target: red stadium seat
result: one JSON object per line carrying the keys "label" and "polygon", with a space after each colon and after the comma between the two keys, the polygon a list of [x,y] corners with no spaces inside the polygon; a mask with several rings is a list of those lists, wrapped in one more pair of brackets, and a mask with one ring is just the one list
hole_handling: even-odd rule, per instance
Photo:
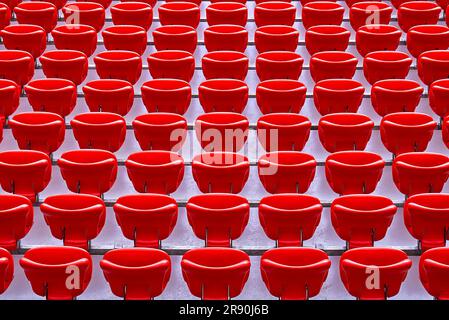
{"label": "red stadium seat", "polygon": [[77,85],[81,84],[86,79],[88,71],[88,57],[83,53],[78,51],[66,50],[55,50],[43,53],[39,60],[42,65],[43,72],[47,78],[58,78],[70,80]]}
{"label": "red stadium seat", "polygon": [[446,116],[442,121],[442,136],[443,142],[449,149],[449,117]]}
{"label": "red stadium seat", "polygon": [[42,111],[54,113],[60,115],[61,117],[65,117],[71,113],[76,106],[77,96],[76,86],[72,81],[58,78],[39,79],[32,80],[24,86],[24,90],[27,96],[29,103],[33,109],[33,111]]}
{"label": "red stadium seat", "polygon": [[305,193],[309,188],[314,178],[317,164],[313,156],[308,154],[295,151],[281,151],[277,152],[271,152],[264,155],[258,160],[258,170],[259,178],[266,191],[273,194],[284,193]]}
{"label": "red stadium seat", "polygon": [[126,134],[126,123],[124,118],[118,114],[106,112],[90,112],[77,114],[70,122],[73,130],[73,134],[81,149],[101,149],[113,152],[118,151],[124,142]]}
{"label": "red stadium seat", "polygon": [[160,26],[153,31],[153,37],[155,49],[159,51],[166,50],[180,50],[189,52],[193,54],[195,52],[197,45],[197,34],[196,30],[192,27],[184,25],[168,25],[164,26]]}
{"label": "red stadium seat", "polygon": [[14,262],[13,257],[6,249],[0,248],[0,294],[5,292],[8,288],[13,279],[14,275]]}
{"label": "red stadium seat", "polygon": [[140,78],[142,70],[142,59],[136,52],[124,50],[113,50],[109,51],[104,51],[98,54],[94,57],[94,61],[97,73],[101,79],[116,79],[128,81],[131,84],[135,84]]}
{"label": "red stadium seat", "polygon": [[374,242],[384,238],[396,212],[397,208],[389,198],[383,196],[373,195],[360,195],[354,194],[344,196],[337,198],[332,202],[331,209],[331,218],[332,224],[336,232],[341,239],[345,240],[347,244],[347,248],[351,249],[361,247],[370,247],[374,246]]}
{"label": "red stadium seat", "polygon": [[187,284],[191,293],[195,296],[205,300],[225,300],[230,299],[239,295],[248,279],[251,265],[249,256],[244,252],[236,249],[228,248],[198,248],[190,250],[184,254],[181,263],[183,277]]}
{"label": "red stadium seat", "polygon": [[407,229],[412,236],[419,241],[419,248],[423,251],[438,247],[445,247],[448,236],[449,216],[449,207],[447,204],[449,199],[449,195],[445,193],[434,194],[426,193],[414,195],[406,199],[404,206],[404,223]]}
{"label": "red stadium seat", "polygon": [[292,26],[295,21],[296,11],[296,7],[292,4],[288,2],[282,1],[269,1],[257,4],[254,10],[254,20],[257,27],[268,25],[285,25]]}
{"label": "red stadium seat", "polygon": [[178,50],[165,50],[163,51],[157,51],[150,54],[147,58],[150,74],[154,79],[167,78],[179,79],[188,82],[193,78],[195,67],[195,60],[193,56],[190,52]]}
{"label": "red stadium seat", "polygon": [[340,274],[343,284],[350,294],[358,299],[367,300],[384,300],[398,294],[402,283],[405,279],[412,264],[412,262],[402,250],[390,248],[375,248],[370,247],[366,248],[358,248],[347,251],[340,257]]}
{"label": "red stadium seat", "polygon": [[132,107],[134,99],[134,93],[133,86],[128,82],[124,80],[114,79],[101,79],[91,81],[84,85],[82,89],[84,94],[85,100],[91,112],[109,112],[118,114],[123,116],[127,114]]}
{"label": "red stadium seat", "polygon": [[259,205],[259,217],[260,223],[266,235],[271,239],[276,241],[276,247],[297,247],[303,245],[303,241],[312,238],[320,222],[322,210],[322,206],[319,199],[308,195],[298,194],[276,194],[262,198]]}
{"label": "red stadium seat", "polygon": [[228,24],[239,25],[244,27],[246,25],[248,17],[248,10],[246,6],[242,3],[236,2],[229,2],[218,2],[212,3],[206,7],[206,18],[209,25]]}
{"label": "red stadium seat", "polygon": [[282,26],[271,25],[267,26],[263,26],[256,29],[254,38],[256,50],[260,53],[268,51],[296,51],[299,41],[299,31],[295,28],[291,26]]}
{"label": "red stadium seat", "polygon": [[168,151],[154,150],[149,151],[142,151],[130,154],[125,163],[128,175],[136,191],[142,193],[148,193],[169,194],[173,193],[177,190],[183,179],[184,173],[184,161],[182,157],[176,153]]}
{"label": "red stadium seat", "polygon": [[64,140],[65,132],[65,123],[63,118],[58,114],[47,112],[29,112],[17,114],[10,119],[8,123],[12,131],[13,137],[15,138],[20,149],[27,150],[35,150],[50,154],[57,150],[60,147]]}
{"label": "red stadium seat", "polygon": [[375,52],[371,52],[364,57],[363,64],[363,70],[366,80],[371,84],[373,84],[380,80],[389,79],[405,79],[409,72],[412,62],[412,58],[408,54],[397,51],[379,51]]}
{"label": "red stadium seat", "polygon": [[[20,86],[13,81],[5,79],[0,79],[0,101],[2,101],[0,108],[0,115],[4,118],[2,122],[12,114],[16,111],[19,105],[20,95],[21,90]],[[1,55],[0,57],[0,71],[1,69]]]}
{"label": "red stadium seat", "polygon": [[345,27],[334,25],[319,25],[310,28],[306,30],[305,37],[305,45],[310,55],[323,51],[345,51],[349,44],[350,33]]}
{"label": "red stadium seat", "polygon": [[106,209],[105,205],[101,199],[92,195],[82,194],[62,194],[47,197],[39,207],[52,234],[55,238],[63,240],[63,245],[77,247],[87,250],[90,246],[89,242],[98,236],[104,226],[106,217]]}
{"label": "red stadium seat", "polygon": [[370,139],[374,125],[374,122],[366,115],[354,113],[338,113],[334,114],[328,114],[320,118],[318,125],[318,132],[320,141],[324,148],[330,153],[342,151],[359,150],[364,150]]}
{"label": "red stadium seat", "polygon": [[316,82],[327,79],[335,79],[337,78],[350,79],[354,76],[356,69],[358,61],[356,57],[352,53],[339,51],[323,51],[314,54],[310,59],[310,72],[312,79]]}
{"label": "red stadium seat", "polygon": [[140,115],[136,117],[132,124],[133,126],[135,137],[142,150],[163,150],[176,152],[180,150],[185,142],[187,134],[187,122],[185,118],[178,114],[162,112],[158,112],[156,113],[152,113]]}
{"label": "red stadium seat", "polygon": [[21,24],[37,25],[41,27],[48,33],[56,26],[57,22],[57,9],[55,5],[49,2],[43,1],[27,1],[19,4],[14,8],[14,12],[16,16],[18,23]]}
{"label": "red stadium seat", "polygon": [[394,159],[392,167],[393,177],[393,181],[400,192],[408,196],[415,194],[428,192],[437,193],[441,192],[442,189],[449,176],[449,157],[443,154],[435,153],[410,152],[399,155]]}
{"label": "red stadium seat", "polygon": [[364,151],[342,151],[331,154],[327,158],[325,164],[326,179],[334,192],[341,195],[354,194],[368,194],[373,192],[382,176],[385,161],[377,154]]}
{"label": "red stadium seat", "polygon": [[15,82],[19,86],[23,86],[33,77],[34,73],[34,59],[32,55],[27,52],[23,51],[15,50],[2,50],[0,53],[0,77],[3,79],[7,79]]}
{"label": "red stadium seat", "polygon": [[3,43],[6,49],[11,50],[19,50],[27,52],[31,54],[35,60],[37,58],[46,50],[46,32],[42,27],[35,25],[22,24],[20,25],[10,25],[5,27],[0,33]]}
{"label": "red stadium seat", "polygon": [[412,27],[418,25],[437,24],[440,14],[442,10],[440,6],[433,2],[425,1],[412,1],[401,4],[398,9],[397,14],[398,24],[402,30],[406,32]]}
{"label": "red stadium seat", "polygon": [[318,25],[341,25],[345,9],[339,4],[335,2],[329,1],[313,1],[303,5],[302,11],[302,22],[305,29]]}
{"label": "red stadium seat", "polygon": [[356,35],[356,47],[358,52],[363,56],[376,51],[394,51],[399,47],[400,39],[402,34],[401,30],[397,27],[393,25],[382,25],[368,25],[362,26],[357,30]]}
{"label": "red stadium seat", "polygon": [[282,300],[307,300],[311,297],[318,295],[327,277],[328,271],[332,263],[325,252],[314,248],[276,248],[267,251],[262,255],[260,267],[263,281],[272,295]]}
{"label": "red stadium seat", "polygon": [[229,112],[242,113],[247,104],[249,93],[249,88],[247,84],[241,80],[231,79],[213,79],[202,82],[198,88],[199,100],[205,112]]}
{"label": "red stadium seat", "polygon": [[316,109],[322,115],[333,113],[344,113],[348,112],[352,113],[356,113],[361,105],[365,89],[361,83],[357,81],[349,79],[325,79],[327,80],[322,80],[316,83],[313,90],[313,98]]}
{"label": "red stadium seat", "polygon": [[169,2],[161,4],[158,9],[158,12],[161,25],[187,25],[192,27],[196,29],[198,27],[200,20],[200,9],[198,5],[194,3],[190,2],[180,1],[174,2]]}
{"label": "red stadium seat", "polygon": [[188,82],[177,79],[153,79],[143,84],[141,88],[142,98],[144,104],[148,112],[167,112],[180,114],[184,114],[190,106],[191,98],[191,88]]}
{"label": "red stadium seat", "polygon": [[109,284],[112,291],[116,296],[122,297],[126,300],[139,300],[152,299],[163,292],[170,278],[171,268],[171,261],[169,255],[161,250],[146,248],[123,248],[112,250],[106,253],[100,263],[105,279]]}
{"label": "red stadium seat", "polygon": [[103,28],[105,21],[105,8],[100,4],[92,2],[78,2],[66,4],[62,9],[66,25],[78,24],[82,24],[92,26],[98,32]]}
{"label": "red stadium seat", "polygon": [[97,34],[96,30],[92,27],[88,25],[60,25],[53,29],[51,33],[56,48],[60,50],[72,50],[79,51],[83,52],[86,56],[90,57],[95,51],[97,47]]}
{"label": "red stadium seat", "polygon": [[383,144],[387,149],[395,155],[408,152],[422,152],[426,150],[427,146],[431,139],[437,124],[432,117],[426,114],[414,112],[400,112],[389,114],[383,117],[380,124],[380,133]]}
{"label": "red stadium seat", "polygon": [[274,79],[287,79],[298,80],[301,74],[304,60],[300,55],[294,52],[282,51],[270,51],[259,54],[256,59],[256,72],[260,80],[262,81]]}
{"label": "red stadium seat", "polygon": [[20,2],[21,4],[22,0],[3,0],[0,2],[8,6],[8,8],[12,11],[16,5],[17,6]]}
{"label": "red stadium seat", "polygon": [[143,28],[139,26],[131,25],[117,25],[106,27],[102,32],[102,36],[104,41],[104,45],[107,50],[127,50],[135,52],[141,55],[146,51],[147,45],[147,31]]}
{"label": "red stadium seat", "polygon": [[406,79],[388,79],[384,80],[381,80],[373,84],[371,88],[371,102],[374,109],[381,117],[391,113],[402,112],[414,112],[416,108],[419,104],[424,90],[418,82]]}
{"label": "red stadium seat", "polygon": [[225,112],[212,112],[199,115],[195,121],[195,128],[196,136],[202,148],[207,151],[225,151],[236,152],[241,150],[246,142],[248,136],[249,122],[246,116],[239,114],[241,113]]}
{"label": "red stadium seat", "polygon": [[232,247],[232,241],[240,237],[249,221],[250,207],[247,199],[238,195],[221,193],[215,193],[213,194],[206,194],[193,196],[188,201],[186,207],[188,221],[196,236],[204,241],[206,247]]}
{"label": "red stadium seat", "polygon": [[4,28],[10,24],[11,16],[11,10],[6,4],[2,3],[0,3],[0,30]]}
{"label": "red stadium seat", "polygon": [[259,142],[267,152],[278,151],[300,151],[303,149],[309,138],[311,126],[311,121],[306,117],[302,115],[289,113],[274,113],[261,116],[257,122],[257,137]]}
{"label": "red stadium seat", "polygon": [[259,109],[263,114],[283,112],[294,113],[299,113],[305,102],[307,89],[304,84],[295,80],[277,79],[260,82],[257,86],[256,91],[256,98]]}
{"label": "red stadium seat", "polygon": [[356,3],[350,7],[349,14],[350,23],[353,29],[353,30],[357,31],[361,26],[367,25],[372,28],[374,24],[383,24],[388,25],[390,22],[391,16],[393,9],[389,4],[379,1],[365,1]]}
{"label": "red stadium seat", "polygon": [[449,300],[448,291],[449,285],[448,281],[449,271],[449,248],[435,248],[425,252],[421,255],[419,265],[419,273],[421,282],[428,293],[438,300]]}
{"label": "red stadium seat", "polygon": [[407,33],[407,42],[406,40],[407,48],[411,55],[417,58],[421,53],[432,50],[445,50],[449,48],[449,27],[441,25],[419,25],[417,26],[411,27]]}
{"label": "red stadium seat", "polygon": [[67,0],[41,0],[43,1],[51,3],[56,6],[57,10],[60,10],[67,2]]}
{"label": "red stadium seat", "polygon": [[204,42],[205,46],[208,51],[232,51],[245,52],[248,44],[248,31],[244,27],[236,25],[224,24],[222,25],[218,25],[210,26],[204,30]]}
{"label": "red stadium seat", "polygon": [[[92,273],[92,259],[89,253],[81,248],[71,247],[38,247],[28,250],[20,260],[20,264],[24,271],[26,276],[30,283],[34,293],[49,300],[67,300],[74,299],[85,291],[91,279]],[[68,277],[78,275],[77,285],[71,286],[67,286]]]}
{"label": "red stadium seat", "polygon": [[176,224],[178,215],[178,209],[176,201],[172,198],[168,196],[159,194],[134,194],[119,197],[113,207],[118,225],[121,229],[124,236],[134,242],[134,246],[139,247],[144,247],[159,248],[162,240],[167,239],[172,232]]}
{"label": "red stadium seat", "polygon": [[113,185],[116,179],[118,167],[117,160],[113,153],[104,150],[90,149],[82,149],[64,152],[57,161],[62,176],[66,183],[69,190],[76,193],[85,193],[99,196],[108,191]]}
{"label": "red stadium seat", "polygon": [[11,250],[16,250],[18,242],[28,234],[33,224],[33,207],[30,200],[20,195],[0,195],[0,265],[0,293],[2,293],[5,289],[4,273],[8,266],[5,263],[4,249]]}
{"label": "red stadium seat", "polygon": [[20,150],[16,151],[6,151],[0,152],[0,185],[5,192],[22,195],[35,202],[38,193],[44,190],[47,186],[51,178],[51,162],[49,156],[42,152],[31,150]]}
{"label": "red stadium seat", "polygon": [[219,192],[234,193],[240,193],[249,177],[249,162],[246,156],[230,152],[213,152],[211,153],[203,153],[195,156],[192,161],[192,172],[194,179],[202,193],[215,193]]}
{"label": "red stadium seat", "polygon": [[434,82],[441,79],[445,79],[449,73],[449,51],[445,50],[433,50],[422,53],[417,60],[418,75],[423,83],[430,86]]}
{"label": "red stadium seat", "polygon": [[440,79],[432,82],[428,89],[429,104],[433,111],[441,118],[445,118],[449,113],[449,79]]}
{"label": "red stadium seat", "polygon": [[143,2],[136,2],[120,2],[113,5],[110,9],[112,20],[115,25],[134,25],[139,26],[143,28],[147,31],[149,30],[152,24],[153,18],[153,10],[151,5],[147,3]]}
{"label": "red stadium seat", "polygon": [[241,80],[243,81],[246,77],[248,72],[249,64],[249,59],[244,53],[231,51],[219,51],[215,52],[209,52],[203,55],[202,60],[202,68],[205,79],[224,78]]}
{"label": "red stadium seat", "polygon": [[436,3],[444,10],[446,9],[448,5],[448,1],[446,0],[436,0]]}

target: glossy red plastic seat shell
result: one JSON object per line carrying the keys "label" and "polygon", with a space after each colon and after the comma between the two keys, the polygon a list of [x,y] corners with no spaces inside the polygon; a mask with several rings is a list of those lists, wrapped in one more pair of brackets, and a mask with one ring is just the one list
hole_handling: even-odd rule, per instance
{"label": "glossy red plastic seat shell", "polygon": [[447,78],[449,71],[449,51],[445,50],[433,50],[422,53],[419,57],[417,61],[418,75],[421,80],[424,84],[429,85],[438,80]]}
{"label": "glossy red plastic seat shell", "polygon": [[302,21],[305,29],[318,25],[340,25],[343,20],[344,8],[339,4],[335,2],[329,1],[313,1],[303,5],[302,11]]}
{"label": "glossy red plastic seat shell", "polygon": [[64,194],[62,195],[55,195],[47,197],[40,206],[41,211],[45,219],[46,223],[50,228],[52,235],[58,239],[63,240],[64,245],[77,247],[88,250],[90,240],[96,238],[104,226],[106,217],[106,208],[103,202],[100,198],[91,195],[83,194]]}
{"label": "glossy red plastic seat shell", "polygon": [[423,1],[409,1],[411,2],[406,2],[400,5],[397,11],[397,15],[398,23],[402,30],[406,32],[412,27],[418,25],[437,24],[440,14],[442,10],[437,4],[433,2]]}
{"label": "glossy red plastic seat shell", "polygon": [[24,86],[24,90],[27,96],[29,102],[34,111],[42,111],[54,113],[60,115],[61,117],[65,117],[71,113],[76,106],[77,94],[75,84],[70,80],[58,78],[39,79],[33,80]]}
{"label": "glossy red plastic seat shell", "polygon": [[374,125],[374,122],[366,115],[354,113],[338,113],[334,114],[328,114],[320,118],[318,125],[318,131],[320,142],[327,151],[332,153],[334,152],[354,150],[364,150],[370,139]]}
{"label": "glossy red plastic seat shell", "polygon": [[[100,4],[92,2],[78,2],[74,3],[70,3],[65,5],[62,9],[64,16],[65,23],[68,25],[73,24],[83,24],[91,26],[98,32],[103,28],[105,21],[105,8]],[[75,20],[74,17],[78,17]]]}
{"label": "glossy red plastic seat shell", "polygon": [[122,248],[112,250],[106,253],[100,263],[104,275],[106,280],[109,284],[113,293],[117,296],[122,297],[127,300],[138,300],[151,299],[161,294],[164,290],[170,278],[171,270],[171,261],[169,255],[163,251],[155,249],[145,248]]}
{"label": "glossy red plastic seat shell", "polygon": [[349,249],[360,247],[369,247],[374,246],[374,242],[384,238],[396,212],[397,208],[390,199],[382,196],[372,195],[356,195],[348,195],[337,198],[332,202],[331,209],[331,220],[334,228],[339,237],[347,242]]}
{"label": "glossy red plastic seat shell", "polygon": [[323,51],[314,54],[310,60],[310,72],[312,79],[316,82],[327,79],[351,79],[355,73],[358,60],[352,53],[339,51]]}
{"label": "glossy red plastic seat shell", "polygon": [[24,24],[37,25],[41,27],[48,33],[56,26],[57,22],[57,9],[55,5],[49,2],[43,1],[28,1],[19,3],[14,9],[16,17],[19,24]]}
{"label": "glossy red plastic seat shell", "polygon": [[29,53],[24,51],[16,50],[2,50],[0,53],[0,77],[3,79],[7,79],[15,82],[18,86],[22,86],[26,84],[33,77],[34,73],[34,60],[33,56]]}
{"label": "glossy red plastic seat shell", "polygon": [[232,241],[240,237],[249,221],[250,207],[247,199],[238,195],[221,193],[215,193],[211,194],[204,194],[191,197],[188,201],[186,207],[188,221],[194,232],[197,237],[205,241],[205,247],[232,247]]}
{"label": "glossy red plastic seat shell", "polygon": [[431,139],[437,124],[432,117],[426,114],[414,112],[400,112],[386,115],[382,119],[380,125],[380,133],[383,144],[387,149],[395,155],[408,152],[422,152],[426,150],[427,146]]}
{"label": "glossy red plastic seat shell", "polygon": [[345,51],[349,44],[350,33],[349,30],[342,26],[332,25],[319,25],[308,28],[306,32],[305,37],[305,45],[310,55],[312,55],[318,52],[325,51]]}
{"label": "glossy red plastic seat shell", "polygon": [[205,112],[229,112],[242,113],[247,104],[249,93],[249,88],[247,84],[241,80],[231,79],[212,79],[202,82],[198,88],[199,100]]}
{"label": "glossy red plastic seat shell", "polygon": [[417,152],[402,153],[394,159],[392,167],[393,179],[394,182],[399,191],[404,194],[410,196],[414,194],[431,192],[440,193],[449,176],[449,157],[443,154],[426,152],[427,153]]}
{"label": "glossy red plastic seat shell", "polygon": [[46,47],[46,34],[45,30],[41,27],[36,25],[24,24],[18,25],[10,25],[5,27],[0,33],[4,45],[6,49],[11,50],[19,50],[27,52],[31,54],[34,59],[38,57],[45,51]]}
{"label": "glossy red plastic seat shell", "polygon": [[[340,258],[340,276],[345,287],[351,295],[363,300],[383,300],[398,294],[402,283],[404,281],[411,266],[412,262],[404,252],[398,249],[388,248],[357,248],[346,251]],[[377,289],[366,285],[368,277],[373,274],[373,269],[378,274],[379,280]]]}
{"label": "glossy red plastic seat shell", "polygon": [[352,28],[356,31],[362,26],[367,25],[371,25],[374,23],[379,24],[383,24],[388,25],[390,22],[391,16],[393,9],[389,4],[379,1],[362,1],[354,4],[350,7],[349,14],[349,18]]}
{"label": "glossy red plastic seat shell", "polygon": [[178,114],[162,112],[144,114],[136,117],[132,123],[136,140],[139,144],[142,150],[154,150],[179,151],[182,147],[185,141],[187,134],[187,122],[185,118]]}
{"label": "glossy red plastic seat shell", "polygon": [[[16,111],[19,105],[20,97],[20,93],[21,89],[19,85],[14,82],[15,81],[4,79],[0,79],[0,101],[2,101],[0,108],[0,115],[4,117],[4,118],[8,118],[10,115]],[[0,61],[0,70],[1,68],[1,59]],[[1,69],[0,72],[1,75]]]}
{"label": "glossy red plastic seat shell", "polygon": [[296,12],[296,7],[292,4],[288,2],[282,1],[268,1],[257,4],[254,10],[254,20],[257,27],[268,25],[286,25],[291,26],[294,24]]}
{"label": "glossy red plastic seat shell", "polygon": [[356,47],[358,52],[363,56],[367,55],[369,53],[377,51],[394,51],[399,47],[400,39],[402,34],[401,30],[397,27],[393,25],[383,25],[379,24],[377,25],[368,25],[362,26],[357,30],[356,35]]}
{"label": "glossy red plastic seat shell", "polygon": [[206,193],[215,193],[219,192],[232,193],[240,193],[248,179],[249,175],[249,162],[246,156],[230,152],[213,152],[209,153],[203,153],[195,156],[192,160],[192,174],[201,192]]}
{"label": "glossy red plastic seat shell", "polygon": [[92,27],[88,25],[60,25],[53,29],[51,33],[56,48],[60,50],[72,50],[81,51],[89,57],[94,53],[97,47],[97,34],[96,30]]}
{"label": "glossy red plastic seat shell", "polygon": [[449,115],[449,79],[441,79],[435,81],[431,83],[428,90],[429,104],[433,111],[441,118],[443,118]]}
{"label": "glossy red plastic seat shell", "polygon": [[300,55],[294,52],[282,51],[270,51],[259,54],[256,59],[256,72],[260,80],[262,81],[274,79],[287,79],[298,80],[301,74],[304,60]]}
{"label": "glossy red plastic seat shell", "polygon": [[110,9],[112,20],[115,25],[134,25],[139,26],[143,28],[148,31],[152,25],[153,17],[153,6],[147,3],[139,1],[127,1],[114,4]]}
{"label": "glossy red plastic seat shell", "polygon": [[142,60],[139,54],[133,51],[121,50],[112,50],[110,51],[105,51],[101,52],[94,57],[94,61],[97,73],[101,79],[116,79],[128,81],[129,83],[134,84],[139,80],[142,70]]}
{"label": "glossy red plastic seat shell", "polygon": [[117,79],[101,79],[97,80],[93,80],[89,82],[82,88],[86,102],[91,112],[109,112],[118,114],[124,116],[129,112],[133,104],[134,98],[134,90],[132,85],[128,81]]}
{"label": "glossy red plastic seat shell", "polygon": [[13,137],[15,138],[20,149],[27,150],[35,150],[50,154],[58,149],[64,141],[65,133],[65,123],[63,118],[58,114],[47,112],[38,112],[34,112],[20,113],[15,115],[8,123],[12,131]]}
{"label": "glossy red plastic seat shell", "polygon": [[327,79],[319,81],[314,87],[313,92],[313,98],[316,109],[322,115],[333,113],[340,113],[347,112],[356,113],[361,105],[365,89],[361,83],[357,81],[349,79]]}
{"label": "glossy red plastic seat shell", "polygon": [[299,32],[296,28],[289,26],[270,25],[257,28],[254,36],[255,44],[257,51],[261,53],[268,51],[295,51],[298,45],[299,39]]}
{"label": "glossy red plastic seat shell", "polygon": [[412,63],[412,58],[408,54],[397,51],[378,51],[376,52],[371,52],[364,57],[363,64],[363,70],[366,80],[371,84],[373,84],[380,80],[389,79],[405,79],[409,72],[410,67]]}
{"label": "glossy red plastic seat shell", "polygon": [[14,275],[14,262],[13,257],[6,249],[0,248],[0,294],[6,291],[8,288],[13,279]]}
{"label": "glossy red plastic seat shell", "polygon": [[245,4],[234,1],[227,1],[223,2],[218,2],[212,3],[206,7],[206,18],[209,25],[226,24],[230,24],[244,26],[246,25],[248,16],[248,10]]}
{"label": "glossy red plastic seat shell", "polygon": [[278,79],[268,80],[259,83],[256,88],[256,100],[260,110],[263,114],[283,112],[294,113],[299,113],[305,102],[307,89],[304,84],[296,80]]}
{"label": "glossy red plastic seat shell", "polygon": [[223,151],[236,152],[241,150],[246,142],[248,136],[249,122],[246,116],[239,114],[241,113],[225,112],[212,112],[199,115],[195,121],[195,128],[196,136],[202,148],[207,151]]}
{"label": "glossy red plastic seat shell", "polygon": [[311,126],[311,121],[306,117],[302,115],[289,113],[271,113],[260,117],[257,122],[257,137],[259,142],[265,150],[269,152],[276,151],[300,151],[303,149],[309,138]]}
{"label": "glossy red plastic seat shell", "polygon": [[135,194],[119,197],[113,207],[118,225],[121,229],[124,236],[134,242],[134,246],[139,247],[144,247],[159,248],[162,240],[167,238],[171,233],[175,227],[178,215],[178,208],[175,199],[165,195],[157,194]]}
{"label": "glossy red plastic seat shell", "polygon": [[418,82],[406,79],[387,79],[385,80],[381,80],[375,83],[371,88],[371,102],[374,109],[381,117],[396,112],[414,112],[416,108],[419,104],[424,90]]}
{"label": "glossy red plastic seat shell", "polygon": [[407,33],[407,38],[406,42],[408,50],[412,56],[417,57],[422,53],[427,51],[436,50],[445,50],[449,48],[449,27],[441,25],[419,25],[411,28]]}
{"label": "glossy red plastic seat shell", "polygon": [[259,205],[259,219],[262,227],[265,233],[270,239],[275,240],[278,247],[294,247],[302,246],[304,241],[312,238],[321,219],[322,210],[322,206],[319,199],[308,195],[296,194],[276,194],[262,198]]}
{"label": "glossy red plastic seat shell", "polygon": [[153,39],[156,50],[160,51],[163,50],[180,50],[189,52],[193,54],[195,52],[197,45],[197,34],[196,30],[192,27],[184,25],[167,25],[165,26],[161,26],[157,28],[153,31]]}
{"label": "glossy red plastic seat shell", "polygon": [[258,160],[258,170],[259,178],[266,191],[270,193],[305,193],[309,188],[314,178],[317,164],[313,156],[308,154],[295,151],[279,151],[277,152],[271,152],[264,155]]}
{"label": "glossy red plastic seat shell", "polygon": [[44,73],[47,78],[58,78],[70,80],[77,85],[81,84],[86,79],[88,71],[88,57],[83,53],[78,51],[68,50],[56,50],[52,51],[47,51],[41,55],[39,59]]}
{"label": "glossy red plastic seat shell", "polygon": [[446,247],[447,233],[449,222],[449,208],[448,204],[449,195],[445,193],[434,194],[426,193],[414,195],[406,199],[404,206],[404,223],[407,229],[412,236],[419,241],[420,250],[424,251],[438,247]]}
{"label": "glossy red plastic seat shell", "polygon": [[106,50],[127,50],[135,52],[141,55],[146,51],[147,45],[147,33],[145,29],[139,26],[131,25],[118,25],[116,26],[110,26],[103,29],[102,34],[103,39]]}
{"label": "glossy red plastic seat shell", "polygon": [[196,29],[198,27],[200,19],[200,9],[198,5],[194,3],[190,2],[180,1],[174,2],[169,2],[161,4],[158,9],[158,12],[161,25],[187,25],[192,27]]}
{"label": "glossy red plastic seat shell", "polygon": [[208,51],[232,51],[245,52],[248,44],[248,31],[244,27],[236,25],[226,24],[216,25],[210,26],[204,30],[204,42],[205,46]]}
{"label": "glossy red plastic seat shell", "polygon": [[195,60],[193,56],[190,52],[178,50],[165,50],[163,51],[158,51],[150,54],[147,58],[150,74],[154,79],[167,78],[179,79],[188,82],[192,79],[195,69]]}
{"label": "glossy red plastic seat shell", "polygon": [[277,248],[266,251],[261,258],[261,272],[263,281],[272,295],[283,300],[306,300],[319,294],[324,282],[326,279],[331,262],[326,253],[318,249],[312,248]]}
{"label": "glossy red plastic seat shell", "polygon": [[10,24],[11,16],[11,9],[4,3],[0,3],[0,30]]}
{"label": "glossy red plastic seat shell", "polygon": [[109,190],[113,185],[116,179],[118,167],[116,158],[113,153],[104,150],[94,149],[80,149],[82,150],[65,151],[57,161],[62,176],[66,183],[69,190],[76,193],[85,193],[99,196]]}
{"label": "glossy red plastic seat shell", "polygon": [[189,107],[191,100],[191,88],[188,82],[178,79],[154,79],[146,82],[141,86],[142,100],[148,112],[167,112],[180,114],[184,114]]}
{"label": "glossy red plastic seat shell", "polygon": [[16,250],[18,241],[19,241],[28,234],[33,224],[33,207],[30,200],[20,195],[0,195],[0,274],[0,293],[2,293],[7,287],[9,283],[5,277],[5,273],[10,267],[5,259],[4,249],[9,250]]}
{"label": "glossy red plastic seat shell", "polygon": [[201,62],[202,62],[202,68],[204,76],[207,80],[212,79],[220,79],[224,78],[241,80],[245,80],[248,72],[249,64],[249,59],[244,53],[232,51],[218,51],[214,52],[209,52],[203,55]]}
{"label": "glossy red plastic seat shell", "polygon": [[419,273],[421,282],[428,293],[438,300],[448,300],[448,292],[449,284],[447,280],[449,273],[449,263],[448,259],[449,255],[449,248],[435,248],[424,252],[421,256],[419,264]]}
{"label": "glossy red plastic seat shell", "polygon": [[251,263],[248,255],[244,252],[236,249],[228,248],[199,248],[190,250],[184,254],[181,263],[183,277],[187,284],[191,293],[195,296],[207,300],[226,300],[238,296],[241,292],[248,278]]}
{"label": "glossy red plastic seat shell", "polygon": [[[28,250],[20,260],[20,265],[24,270],[25,274],[31,285],[33,292],[50,300],[70,300],[75,298],[85,291],[91,279],[92,273],[92,259],[89,253],[83,249],[74,247],[37,247]],[[75,267],[77,268],[79,276],[79,286],[68,288],[66,284],[67,276],[67,270]]]}
{"label": "glossy red plastic seat shell", "polygon": [[332,154],[328,156],[325,162],[325,166],[326,178],[330,186],[334,192],[341,195],[352,194],[372,193],[375,189],[382,175],[385,162],[379,154],[363,151],[340,151]]}
{"label": "glossy red plastic seat shell", "polygon": [[125,163],[128,175],[136,191],[142,193],[149,193],[170,194],[176,191],[182,181],[184,174],[184,161],[182,157],[176,153],[168,151],[153,150],[149,151],[143,151],[130,154]]}
{"label": "glossy red plastic seat shell", "polygon": [[81,149],[101,149],[113,152],[118,151],[124,142],[126,134],[126,123],[124,118],[118,114],[105,112],[90,112],[77,114],[70,122],[73,132],[73,134]]}

